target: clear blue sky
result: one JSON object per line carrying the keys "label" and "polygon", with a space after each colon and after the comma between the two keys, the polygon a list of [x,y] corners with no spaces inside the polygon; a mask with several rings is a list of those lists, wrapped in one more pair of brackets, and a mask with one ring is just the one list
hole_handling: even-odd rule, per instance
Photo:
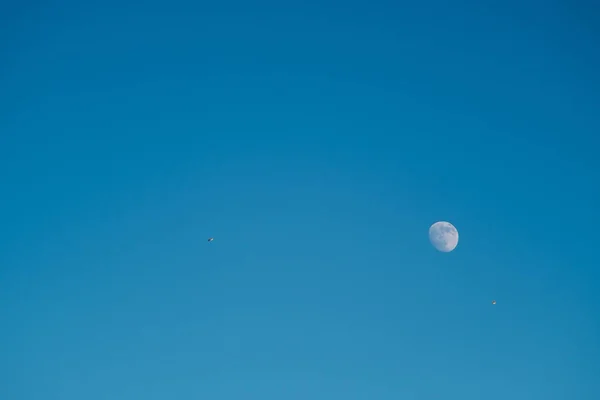
{"label": "clear blue sky", "polygon": [[[595,400],[600,398],[600,281],[598,229],[600,222],[600,52],[599,8],[588,1],[422,1],[308,1],[122,2],[3,2],[0,15],[0,398],[10,400],[149,400],[177,399],[246,400],[398,400]],[[453,253],[437,253],[426,238],[431,222],[450,220],[460,231],[460,243]]]}

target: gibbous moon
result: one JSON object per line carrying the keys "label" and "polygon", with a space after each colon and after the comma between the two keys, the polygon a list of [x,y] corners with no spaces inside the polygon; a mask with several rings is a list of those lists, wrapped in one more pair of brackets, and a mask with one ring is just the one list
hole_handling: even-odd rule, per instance
{"label": "gibbous moon", "polygon": [[459,239],[459,235],[457,230],[450,222],[440,221],[433,224],[429,229],[429,238],[432,244],[438,251],[445,252],[449,252],[453,251],[456,247]]}

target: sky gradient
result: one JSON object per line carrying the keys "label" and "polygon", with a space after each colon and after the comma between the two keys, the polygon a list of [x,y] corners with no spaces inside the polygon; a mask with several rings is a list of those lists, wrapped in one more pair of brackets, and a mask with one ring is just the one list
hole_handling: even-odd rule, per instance
{"label": "sky gradient", "polygon": [[[591,1],[435,1],[411,2],[395,1],[211,2],[105,1],[101,3],[66,1],[0,3],[0,398],[10,400],[136,400],[191,399],[222,400],[482,400],[597,400],[600,396],[600,326],[598,240],[600,221],[600,51],[600,11]],[[440,219],[454,223],[460,234],[459,246],[451,253],[438,253],[427,240],[429,226]]]}

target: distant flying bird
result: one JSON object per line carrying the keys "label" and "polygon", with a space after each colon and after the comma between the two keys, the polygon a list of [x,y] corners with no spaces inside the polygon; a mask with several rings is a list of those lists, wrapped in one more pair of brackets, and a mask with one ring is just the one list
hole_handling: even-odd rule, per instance
{"label": "distant flying bird", "polygon": [[495,305],[496,304],[496,300],[493,300],[492,303],[492,305]]}
{"label": "distant flying bird", "polygon": [[211,238],[208,239],[208,242],[211,242],[215,239],[211,237]]}

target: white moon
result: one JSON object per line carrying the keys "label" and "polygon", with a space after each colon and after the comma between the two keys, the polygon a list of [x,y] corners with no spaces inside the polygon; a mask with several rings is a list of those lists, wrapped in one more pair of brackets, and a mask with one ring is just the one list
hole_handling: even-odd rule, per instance
{"label": "white moon", "polygon": [[440,221],[433,224],[429,229],[429,238],[432,244],[438,251],[445,252],[449,252],[453,251],[456,247],[459,239],[459,235],[457,230],[450,222]]}

